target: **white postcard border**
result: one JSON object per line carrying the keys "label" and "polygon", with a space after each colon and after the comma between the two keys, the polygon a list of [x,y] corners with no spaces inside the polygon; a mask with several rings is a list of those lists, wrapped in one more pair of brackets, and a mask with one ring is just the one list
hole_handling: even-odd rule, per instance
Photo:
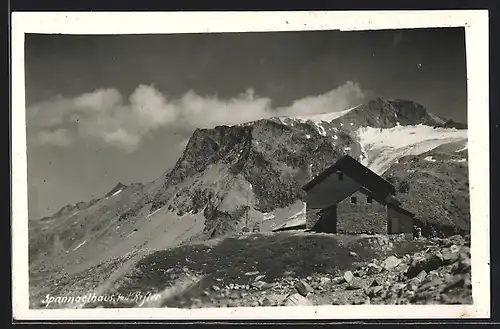
{"label": "white postcard border", "polygon": [[[13,315],[16,320],[65,320],[186,319],[192,320],[299,319],[374,319],[463,318],[490,318],[489,177],[489,89],[488,11],[484,10],[436,10],[432,11],[267,12],[22,12],[12,13],[12,221],[12,288]],[[345,306],[283,307],[197,309],[140,309],[85,309],[29,310],[28,299],[28,202],[25,114],[24,33],[101,34],[134,34],[230,32],[253,32],[316,30],[369,30],[427,28],[431,27],[465,27],[468,89],[468,122],[471,219],[471,248],[473,305],[367,305]]]}

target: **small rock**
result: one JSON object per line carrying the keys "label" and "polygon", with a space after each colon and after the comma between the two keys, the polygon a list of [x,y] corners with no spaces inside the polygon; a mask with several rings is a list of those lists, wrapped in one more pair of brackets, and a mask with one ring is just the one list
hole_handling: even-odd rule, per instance
{"label": "small rock", "polygon": [[350,251],[349,254],[349,256],[356,258],[358,258],[357,252],[356,254],[354,251]]}
{"label": "small rock", "polygon": [[443,279],[439,278],[440,277],[435,278],[430,281],[428,281],[429,275],[426,279],[427,282],[421,285],[420,289],[424,291],[427,290],[435,289],[443,284]]}
{"label": "small rock", "polygon": [[422,281],[426,278],[427,274],[428,273],[424,270],[423,270],[415,277],[418,279],[421,281]]}
{"label": "small rock", "polygon": [[381,265],[385,270],[390,271],[400,264],[402,260],[394,256],[390,256],[386,258]]}
{"label": "small rock", "polygon": [[393,285],[392,290],[395,291],[399,291],[403,289],[405,289],[403,288],[407,285],[402,283],[401,283],[397,283]]}
{"label": "small rock", "polygon": [[333,279],[332,280],[332,284],[341,284],[345,282],[345,281],[344,277],[337,277]]}
{"label": "small rock", "polygon": [[448,238],[451,241],[457,244],[458,244],[462,245],[465,241],[464,237],[461,237],[463,236],[456,234],[458,235],[454,235]]}
{"label": "small rock", "polygon": [[418,285],[411,283],[406,286],[406,287],[409,291],[416,292],[418,289]]}
{"label": "small rock", "polygon": [[259,276],[255,277],[255,281],[259,281],[265,277],[265,275],[257,275]]}
{"label": "small rock", "polygon": [[261,289],[268,290],[266,289],[270,289],[274,287],[274,284],[273,283],[269,283],[265,282],[262,286]]}
{"label": "small rock", "polygon": [[358,290],[363,288],[363,285],[357,280],[355,280],[351,282],[344,288],[347,290]]}
{"label": "small rock", "polygon": [[369,287],[381,286],[381,283],[376,279],[374,279],[370,285]]}
{"label": "small rock", "polygon": [[383,291],[384,288],[381,286],[375,286],[370,288],[369,287],[367,295],[371,297],[375,297],[375,296],[379,295],[380,292]]}
{"label": "small rock", "polygon": [[440,301],[444,304],[451,304],[451,298],[445,294],[441,294],[443,295],[440,295]]}
{"label": "small rock", "polygon": [[440,276],[438,272],[434,270],[433,270],[429,272],[428,277],[428,281],[432,281],[438,278],[440,278]]}
{"label": "small rock", "polygon": [[449,249],[451,253],[457,253],[460,251],[460,247],[458,247],[458,246],[454,244],[450,246]]}
{"label": "small rock", "polygon": [[313,305],[311,301],[308,300],[308,299],[297,293],[287,297],[284,301],[284,306],[311,306]]}
{"label": "small rock", "polygon": [[326,277],[322,277],[319,279],[319,283],[321,286],[325,286],[331,283],[333,281],[330,278]]}
{"label": "small rock", "polygon": [[239,305],[238,301],[234,300],[232,300],[227,303],[227,307],[238,307]]}
{"label": "small rock", "polygon": [[382,271],[382,267],[379,266],[374,263],[367,264],[366,271],[368,275],[372,275],[380,273]]}
{"label": "small rock", "polygon": [[220,287],[219,287],[215,285],[213,285],[212,288],[212,290],[216,291],[220,291],[221,290]]}
{"label": "small rock", "polygon": [[412,277],[409,281],[409,284],[413,284],[418,286],[418,285],[422,284],[422,280],[418,279],[420,278],[415,277],[413,279]]}
{"label": "small rock", "polygon": [[234,284],[232,283],[230,284],[229,284],[228,288],[230,289],[234,289]]}
{"label": "small rock", "polygon": [[251,272],[247,272],[243,275],[248,276],[258,275],[259,273],[259,271],[255,271]]}
{"label": "small rock", "polygon": [[310,293],[312,293],[314,290],[308,283],[302,280],[295,285],[295,287],[296,289],[299,294],[305,297],[306,296]]}
{"label": "small rock", "polygon": [[377,294],[384,290],[383,286],[375,286],[377,287],[373,287],[372,289],[375,294]]}
{"label": "small rock", "polygon": [[209,296],[209,292],[207,291],[203,291],[202,295],[206,297],[207,296]]}
{"label": "small rock", "polygon": [[471,271],[471,261],[469,256],[461,253],[458,260],[455,264],[453,264],[452,272],[455,274],[467,273]]}
{"label": "small rock", "polygon": [[352,305],[361,305],[366,304],[366,299],[361,297],[355,297],[351,302]]}
{"label": "small rock", "polygon": [[354,280],[354,276],[352,272],[350,271],[346,271],[343,276],[344,280],[348,283],[352,282]]}
{"label": "small rock", "polygon": [[310,282],[311,280],[312,282],[312,277],[311,276],[307,276],[306,280]]}
{"label": "small rock", "polygon": [[395,269],[398,271],[405,273],[408,270],[409,266],[408,264],[401,262]]}
{"label": "small rock", "polygon": [[251,286],[256,289],[262,289],[265,284],[265,282],[261,281],[256,281],[252,283]]}
{"label": "small rock", "polygon": [[277,295],[273,294],[273,295],[266,296],[262,301],[262,305],[265,306],[277,306],[281,304],[286,296],[282,295]]}

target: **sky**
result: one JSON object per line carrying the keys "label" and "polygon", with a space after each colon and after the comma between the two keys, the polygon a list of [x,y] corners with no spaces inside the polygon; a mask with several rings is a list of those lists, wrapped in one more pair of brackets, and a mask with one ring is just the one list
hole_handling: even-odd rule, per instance
{"label": "sky", "polygon": [[26,118],[27,131],[29,218],[38,218],[52,214],[65,205],[102,196],[118,183],[147,182],[157,178],[174,165],[195,127],[208,128],[223,124],[230,125],[276,115],[299,115],[339,111],[378,96],[411,100],[421,103],[432,113],[463,122],[467,121],[466,92],[465,37],[463,27],[412,30],[356,31],[350,32],[326,31],[196,34],[87,36],[28,34],[25,41]]}

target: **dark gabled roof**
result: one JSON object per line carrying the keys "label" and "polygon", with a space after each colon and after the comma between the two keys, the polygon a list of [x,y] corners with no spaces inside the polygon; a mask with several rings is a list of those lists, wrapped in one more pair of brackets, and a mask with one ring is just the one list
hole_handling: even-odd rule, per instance
{"label": "dark gabled roof", "polygon": [[340,171],[374,194],[380,196],[385,196],[389,194],[395,194],[395,187],[390,183],[348,155],[342,157],[334,164],[325,170],[305,185],[303,186],[303,190],[307,191],[313,188],[335,172]]}

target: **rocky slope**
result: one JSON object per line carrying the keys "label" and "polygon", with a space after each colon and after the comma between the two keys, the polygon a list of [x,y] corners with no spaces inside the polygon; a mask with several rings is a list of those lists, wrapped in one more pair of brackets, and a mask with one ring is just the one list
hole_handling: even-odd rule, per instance
{"label": "rocky slope", "polygon": [[384,173],[384,177],[396,186],[398,199],[422,221],[424,229],[422,234],[429,234],[430,225],[434,226],[437,232],[445,235],[464,234],[470,231],[470,210],[468,168],[468,152],[462,143],[447,143],[421,154],[401,157],[389,170]]}
{"label": "rocky slope", "polygon": [[[470,237],[454,236],[449,238],[415,241],[406,236],[373,236],[369,237],[315,236],[302,233],[281,233],[271,238],[261,234],[224,240],[216,243],[181,247],[152,253],[141,260],[132,269],[101,293],[117,297],[113,302],[93,301],[85,303],[38,305],[51,308],[66,307],[181,307],[188,308],[211,307],[341,305],[354,304],[472,304],[470,249]],[[102,267],[83,272],[77,280],[58,282],[57,294],[64,295],[66,291],[91,291],[92,282],[89,278],[99,277]],[[289,251],[291,246],[296,246],[295,250]],[[224,266],[209,266],[216,264]]]}
{"label": "rocky slope", "polygon": [[[173,168],[151,182],[126,186],[120,183],[99,199],[65,207],[53,216],[39,220],[30,220],[30,268],[33,276],[42,279],[48,274],[70,275],[140,249],[162,249],[182,243],[217,238],[240,231],[244,225],[259,225],[261,230],[269,231],[275,226],[300,213],[303,207],[301,186],[344,154],[349,154],[381,174],[388,171],[396,180],[410,180],[410,193],[402,199],[424,219],[464,227],[466,222],[464,204],[466,195],[462,198],[446,198],[445,192],[451,185],[465,182],[460,175],[466,174],[467,162],[452,162],[453,170],[445,174],[447,166],[420,159],[421,165],[427,165],[426,174],[412,174],[408,170],[420,170],[414,162],[403,157],[417,155],[430,151],[440,145],[456,141],[466,141],[467,131],[453,128],[445,128],[446,121],[427,112],[423,106],[413,102],[379,98],[345,111],[305,117],[276,117],[233,126],[219,126],[212,129],[197,129],[192,135],[182,155]],[[443,199],[430,200],[425,184],[435,184],[438,180],[442,186]],[[445,216],[432,218],[426,209],[438,210]],[[426,176],[425,183],[420,184],[416,181]],[[412,204],[412,200],[421,200],[422,204]],[[431,208],[426,208],[432,202],[438,202]],[[391,168],[401,158],[400,163]]]}

